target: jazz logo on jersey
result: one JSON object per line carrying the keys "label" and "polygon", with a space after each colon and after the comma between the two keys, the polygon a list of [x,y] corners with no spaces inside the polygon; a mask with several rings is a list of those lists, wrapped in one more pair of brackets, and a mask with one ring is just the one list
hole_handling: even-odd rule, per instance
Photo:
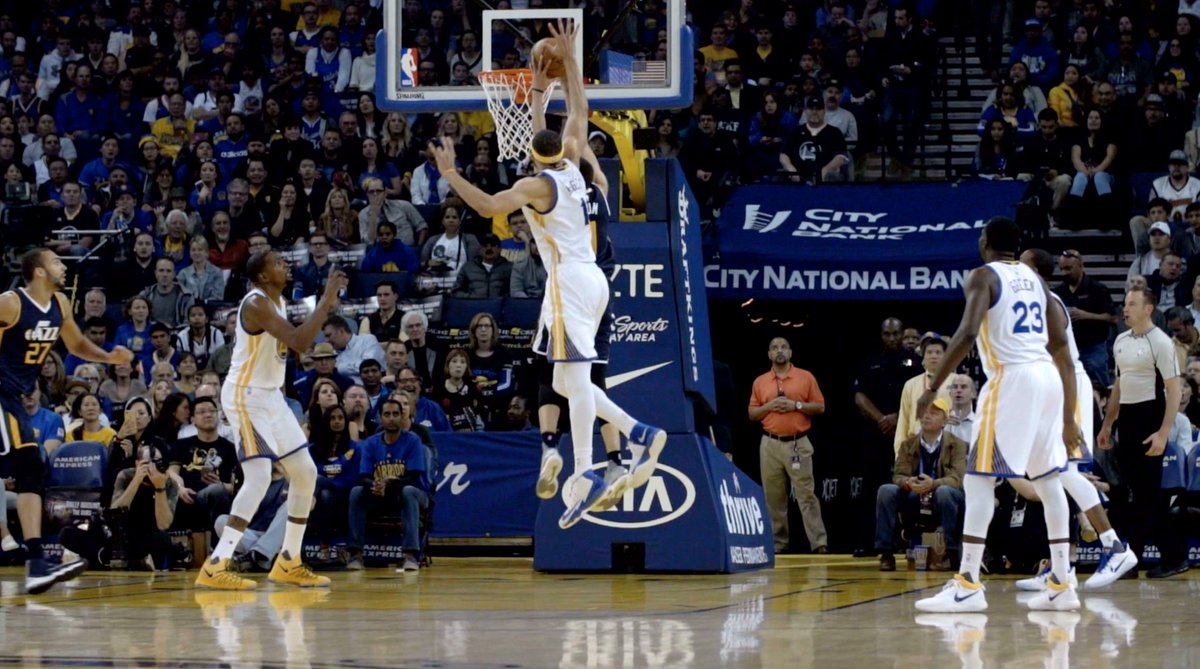
{"label": "jazz logo on jersey", "polygon": [[38,321],[35,327],[28,329],[25,333],[25,340],[30,343],[23,361],[27,364],[41,365],[53,346],[58,340],[60,328],[52,325],[48,320]]}

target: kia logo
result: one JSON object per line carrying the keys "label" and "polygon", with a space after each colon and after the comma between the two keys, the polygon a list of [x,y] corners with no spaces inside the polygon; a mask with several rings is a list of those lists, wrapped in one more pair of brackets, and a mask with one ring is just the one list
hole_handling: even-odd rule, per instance
{"label": "kia logo", "polygon": [[[642,529],[670,523],[688,512],[695,502],[696,490],[691,480],[678,469],[659,463],[654,473],[644,486],[635,490],[626,491],[624,498],[610,509],[596,514],[585,513],[581,519],[601,526],[623,529]],[[593,464],[591,469],[602,474],[608,462]],[[566,486],[563,486],[563,499],[565,504]]]}

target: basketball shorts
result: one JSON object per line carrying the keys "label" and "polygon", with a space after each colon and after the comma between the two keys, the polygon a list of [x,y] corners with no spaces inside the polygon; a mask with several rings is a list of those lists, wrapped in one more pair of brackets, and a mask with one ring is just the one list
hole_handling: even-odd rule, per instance
{"label": "basketball shorts", "polygon": [[307,447],[307,438],[296,418],[288,406],[281,390],[243,387],[228,383],[222,386],[222,407],[233,430],[240,460],[256,458],[282,459]]}
{"label": "basketball shorts", "polygon": [[1005,366],[985,384],[979,398],[978,409],[980,417],[973,430],[972,446],[968,455],[967,473],[1006,478],[1024,476],[1033,479],[1066,469],[1067,454],[1062,441],[1063,391],[1056,368],[1049,361]]}
{"label": "basketball shorts", "polygon": [[1077,404],[1074,417],[1083,437],[1083,441],[1078,447],[1068,448],[1068,460],[1086,463],[1092,461],[1094,456],[1094,406],[1093,388],[1090,380],[1086,373],[1077,371],[1075,376]]}
{"label": "basketball shorts", "polygon": [[592,362],[597,360],[596,338],[608,304],[609,294],[608,281],[598,266],[593,263],[566,263],[557,266],[548,278],[540,316],[540,324],[533,348],[535,352],[546,356],[550,362]]}
{"label": "basketball shorts", "polygon": [[15,493],[43,494],[46,473],[46,464],[43,458],[43,450],[39,448],[34,430],[19,398],[13,398],[0,395],[0,456],[7,458],[10,470],[15,480]]}

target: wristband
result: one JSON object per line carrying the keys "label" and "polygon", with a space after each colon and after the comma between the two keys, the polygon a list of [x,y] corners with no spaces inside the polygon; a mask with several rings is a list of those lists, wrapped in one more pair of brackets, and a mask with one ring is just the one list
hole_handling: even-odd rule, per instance
{"label": "wristband", "polygon": [[541,93],[545,93],[545,91],[544,89],[536,88],[537,87],[530,89],[534,92]]}
{"label": "wristband", "polygon": [[164,488],[155,488],[155,493],[162,493],[166,491],[166,490],[165,486]]}

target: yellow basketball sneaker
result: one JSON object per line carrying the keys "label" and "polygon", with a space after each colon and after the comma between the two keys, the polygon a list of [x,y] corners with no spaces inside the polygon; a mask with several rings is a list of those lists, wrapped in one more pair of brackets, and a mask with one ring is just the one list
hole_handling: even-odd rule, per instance
{"label": "yellow basketball sneaker", "polygon": [[273,567],[268,576],[270,580],[279,583],[290,584],[302,587],[328,587],[332,581],[327,577],[316,574],[297,557],[292,559],[286,552],[281,552],[276,558]]}
{"label": "yellow basketball sneaker", "polygon": [[196,587],[204,587],[222,590],[245,590],[254,589],[257,585],[255,581],[241,577],[229,568],[229,559],[223,559],[219,560],[214,558],[206,561],[200,570],[195,582]]}

